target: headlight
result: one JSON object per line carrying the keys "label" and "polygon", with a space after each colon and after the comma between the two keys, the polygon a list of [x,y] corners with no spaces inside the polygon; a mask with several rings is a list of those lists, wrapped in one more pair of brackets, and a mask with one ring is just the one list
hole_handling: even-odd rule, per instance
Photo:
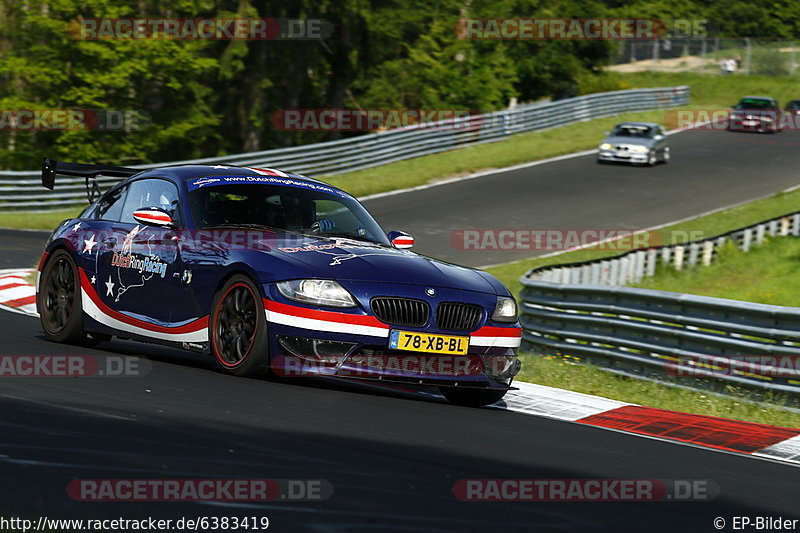
{"label": "headlight", "polygon": [[337,282],[332,280],[325,280],[308,279],[304,280],[297,280],[285,281],[276,283],[277,288],[282,295],[291,300],[299,302],[328,306],[339,307],[354,307],[356,303],[351,294]]}
{"label": "headlight", "polygon": [[649,151],[649,148],[646,146],[636,145],[632,145],[634,146],[630,146],[629,151],[630,151],[634,153],[644,153]]}
{"label": "headlight", "polygon": [[612,149],[612,145],[608,143],[602,143],[599,147],[599,149],[604,150],[608,150]]}
{"label": "headlight", "polygon": [[503,322],[515,322],[517,319],[517,308],[515,300],[510,297],[505,297],[499,296],[497,299],[496,307],[491,319],[494,321]]}

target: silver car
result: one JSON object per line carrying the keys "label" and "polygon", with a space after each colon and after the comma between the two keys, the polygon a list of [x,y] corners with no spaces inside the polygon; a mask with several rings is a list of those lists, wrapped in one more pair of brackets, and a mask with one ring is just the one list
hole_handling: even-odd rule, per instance
{"label": "silver car", "polygon": [[652,166],[660,161],[666,163],[670,158],[670,148],[665,134],[661,126],[655,123],[635,122],[625,122],[617,124],[612,131],[606,133],[607,136],[598,147],[597,158],[598,163],[609,162],[622,162]]}

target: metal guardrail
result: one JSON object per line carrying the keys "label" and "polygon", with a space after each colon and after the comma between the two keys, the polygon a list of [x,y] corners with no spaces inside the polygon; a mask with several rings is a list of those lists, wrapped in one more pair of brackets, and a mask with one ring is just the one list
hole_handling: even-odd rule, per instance
{"label": "metal guardrail", "polygon": [[[555,101],[520,105],[513,109],[437,122],[433,125],[415,126],[362,135],[341,140],[256,152],[138,166],[133,168],[143,168],[179,164],[225,163],[245,166],[281,168],[302,174],[327,176],[369,168],[393,162],[477,144],[499,141],[513,134],[550,128],[626,112],[684,105],[689,100],[689,86],[637,89],[593,94]],[[0,171],[0,209],[26,209],[47,210],[85,203],[82,179],[58,177],[55,192],[42,189],[38,171]],[[116,182],[117,178],[100,179],[98,184],[107,186]]]}
{"label": "metal guardrail", "polygon": [[522,278],[524,286],[521,298],[521,321],[524,329],[523,346],[537,354],[566,355],[628,376],[661,380],[669,378],[684,386],[725,391],[724,385],[737,385],[751,389],[793,395],[793,405],[800,405],[800,308],[784,307],[652,290],[543,282]]}
{"label": "metal guardrail", "polygon": [[604,285],[615,286],[640,282],[646,277],[653,276],[659,266],[671,266],[678,270],[687,266],[692,267],[699,265],[708,266],[718,254],[721,247],[731,242],[743,251],[749,251],[752,245],[763,243],[767,236],[800,236],[800,211],[779,216],[772,219],[708,238],[688,242],[637,250],[602,259],[537,267],[527,272],[524,277],[529,280],[562,283]]}
{"label": "metal guardrail", "polygon": [[764,242],[767,236],[800,236],[800,212],[795,212],[721,235],[697,241],[626,253],[608,259],[542,267],[529,271],[520,280],[523,285],[520,307],[524,346],[536,354],[572,357],[632,377],[670,381],[687,387],[727,392],[726,385],[745,387],[762,395],[766,392],[787,395],[787,404],[800,407],[800,308],[759,304],[741,301],[619,286],[654,274],[658,263],[679,268],[688,265],[709,265],[720,246],[730,241],[747,252],[753,244]]}

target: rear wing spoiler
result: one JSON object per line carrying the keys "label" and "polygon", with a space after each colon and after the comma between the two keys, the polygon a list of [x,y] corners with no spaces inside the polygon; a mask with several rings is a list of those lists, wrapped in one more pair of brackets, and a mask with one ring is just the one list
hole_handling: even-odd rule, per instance
{"label": "rear wing spoiler", "polygon": [[54,190],[56,175],[64,175],[81,177],[85,177],[87,197],[90,204],[99,197],[100,191],[96,181],[97,176],[126,177],[130,177],[143,171],[144,170],[124,167],[75,163],[61,162],[48,158],[44,158],[42,162],[42,185],[50,190]]}

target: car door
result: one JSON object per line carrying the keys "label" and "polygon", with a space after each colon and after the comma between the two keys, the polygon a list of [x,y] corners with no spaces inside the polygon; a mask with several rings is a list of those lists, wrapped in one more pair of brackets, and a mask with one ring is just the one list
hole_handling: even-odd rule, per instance
{"label": "car door", "polygon": [[180,281],[178,269],[178,242],[175,236],[175,229],[144,224],[135,220],[132,214],[138,209],[150,207],[160,207],[170,213],[180,227],[179,197],[177,187],[170,181],[158,178],[145,178],[128,183],[124,203],[113,221],[109,222],[97,258],[97,277],[96,290],[102,301],[112,309],[137,319],[152,323],[166,325],[172,321],[172,310]]}

